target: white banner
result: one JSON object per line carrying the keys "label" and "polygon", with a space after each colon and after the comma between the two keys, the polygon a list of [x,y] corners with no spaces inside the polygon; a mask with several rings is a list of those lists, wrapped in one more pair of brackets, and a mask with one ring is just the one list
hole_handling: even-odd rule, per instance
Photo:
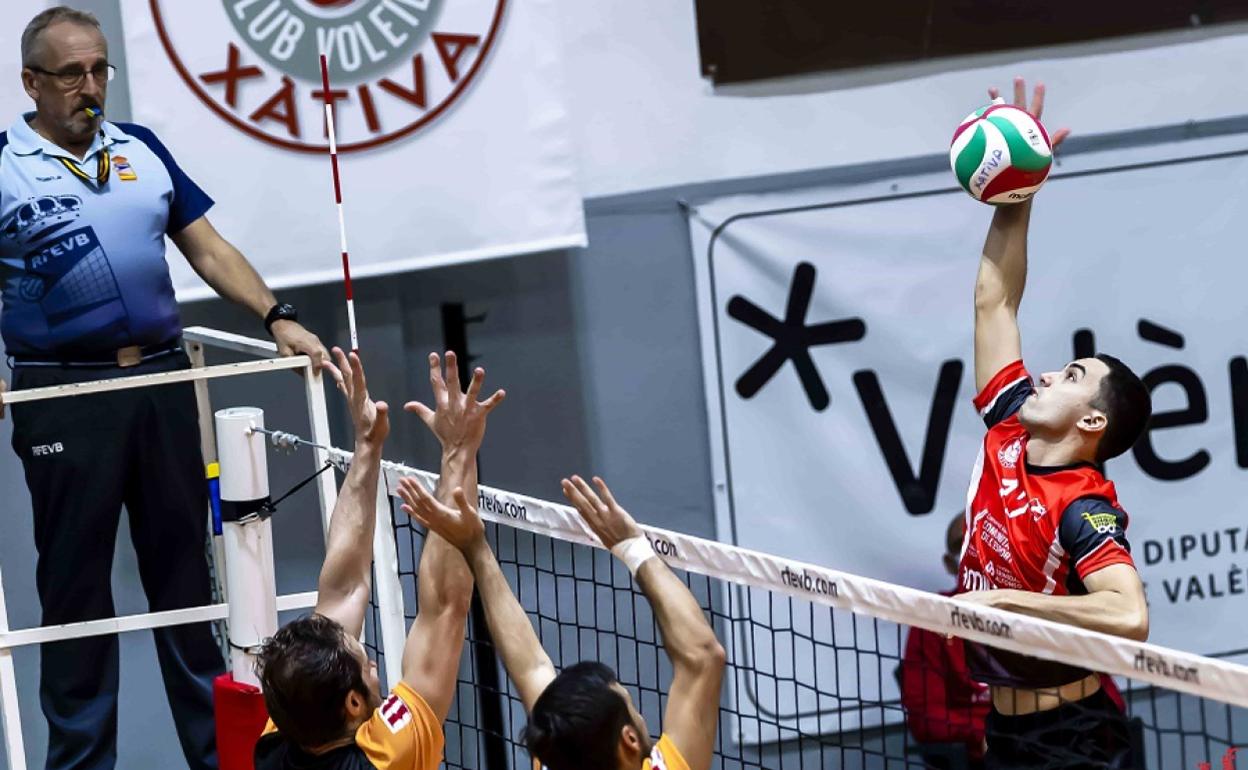
{"label": "white banner", "polygon": [[4,77],[0,79],[0,130],[6,130],[20,114],[34,110],[34,103],[24,91],[20,75],[22,68],[20,49],[20,38],[27,21],[45,8],[45,2],[27,2],[22,5],[19,12],[14,14],[16,23],[3,25],[0,29],[0,72],[4,72]]}
{"label": "white banner", "polygon": [[[941,564],[945,527],[965,503],[970,470],[985,429],[972,408],[972,294],[976,265],[992,210],[961,193],[947,170],[927,176],[889,179],[853,187],[738,197],[699,204],[690,219],[699,295],[703,356],[720,540],[931,591],[953,587]],[[1248,317],[1243,293],[1248,277],[1241,236],[1248,181],[1247,141],[1239,138],[1069,158],[1038,197],[1032,226],[1029,283],[1021,314],[1025,359],[1034,375],[1060,368],[1080,351],[1092,348],[1120,356],[1152,386],[1156,422],[1134,451],[1107,464],[1130,522],[1127,534],[1151,601],[1152,642],[1208,655],[1242,651],[1248,589],[1248,515],[1242,500],[1248,475]]]}
{"label": "white banner", "polygon": [[[218,201],[209,216],[217,228],[244,252],[272,287],[340,280],[341,262],[318,54],[327,53],[353,275],[366,276],[586,244],[561,72],[562,65],[553,0],[211,0],[193,3],[169,0],[122,0],[134,121],[154,129],[193,179]],[[181,259],[170,259],[179,299],[194,299],[212,294]]]}

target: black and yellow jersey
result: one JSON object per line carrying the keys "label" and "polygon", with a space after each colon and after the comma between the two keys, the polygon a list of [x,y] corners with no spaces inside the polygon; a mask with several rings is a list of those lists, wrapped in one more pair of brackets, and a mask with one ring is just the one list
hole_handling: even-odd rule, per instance
{"label": "black and yellow jersey", "polygon": [[442,758],[444,738],[440,723],[424,699],[407,685],[401,681],[392,693],[363,725],[358,728],[354,743],[317,755],[304,752],[283,737],[271,720],[268,723],[255,749],[255,770],[436,770]]}

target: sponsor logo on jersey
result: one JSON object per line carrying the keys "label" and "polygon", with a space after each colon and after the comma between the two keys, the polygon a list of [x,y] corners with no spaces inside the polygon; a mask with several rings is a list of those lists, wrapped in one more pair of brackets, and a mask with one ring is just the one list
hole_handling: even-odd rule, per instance
{"label": "sponsor logo on jersey", "polygon": [[969,592],[990,590],[995,587],[990,580],[977,570],[971,569],[965,569],[962,575],[962,586],[963,590]]}
{"label": "sponsor logo on jersey", "polygon": [[1088,522],[1098,534],[1112,534],[1117,532],[1117,518],[1115,514],[1111,513],[1083,513],[1082,518]]}
{"label": "sponsor logo on jersey", "polygon": [[998,459],[1002,467],[1012,469],[1016,466],[1022,452],[1022,443],[1021,439],[1016,439],[1004,446],[998,452]]}
{"label": "sponsor logo on jersey", "polygon": [[993,520],[986,518],[980,530],[980,541],[986,545],[1004,561],[1011,561],[1012,557],[1009,538],[1007,532]]}
{"label": "sponsor logo on jersey", "polygon": [[652,750],[650,757],[650,766],[651,770],[667,770],[668,766],[660,748],[656,745]]}
{"label": "sponsor logo on jersey", "polygon": [[410,710],[397,694],[389,697],[382,705],[379,710],[383,721],[391,732],[396,734],[412,722],[412,714]]}

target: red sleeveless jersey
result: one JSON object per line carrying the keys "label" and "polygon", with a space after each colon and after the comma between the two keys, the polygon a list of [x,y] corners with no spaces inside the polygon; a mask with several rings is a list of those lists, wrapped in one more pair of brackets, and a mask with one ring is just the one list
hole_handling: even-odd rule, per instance
{"label": "red sleeveless jersey", "polygon": [[[1115,489],[1096,464],[1086,463],[1055,467],[1036,467],[1025,462],[1029,436],[1016,414],[1035,386],[1020,360],[999,371],[973,401],[989,427],[972,474],[966,511],[966,529],[958,575],[958,593],[983,590],[1014,589],[1055,595],[1084,594],[1083,577],[1113,564],[1134,564],[1125,537],[1127,518],[1118,503]],[[983,660],[978,666],[971,655],[972,669],[984,677],[978,680],[1002,684],[1044,686],[1074,681],[1087,673],[1071,667],[1038,661],[1027,665],[995,665]],[[1002,652],[991,652],[999,664],[1004,664]]]}

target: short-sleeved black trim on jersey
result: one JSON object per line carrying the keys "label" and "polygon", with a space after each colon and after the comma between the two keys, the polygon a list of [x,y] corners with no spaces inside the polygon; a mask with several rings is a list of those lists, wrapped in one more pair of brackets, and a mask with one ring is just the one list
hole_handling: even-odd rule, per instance
{"label": "short-sleeved black trim on jersey", "polygon": [[1029,378],[1024,377],[997,395],[993,401],[981,414],[987,428],[991,428],[1017,413],[1026,399],[1035,391],[1035,386]]}
{"label": "short-sleeved black trim on jersey", "polygon": [[1071,566],[1067,579],[1067,585],[1072,595],[1082,595],[1088,593],[1081,576],[1096,571],[1097,563],[1103,560],[1106,549],[1120,549],[1130,553],[1131,547],[1125,535],[1128,519],[1127,514],[1103,498],[1090,497],[1079,499],[1070,504],[1063,513],[1059,528],[1059,543],[1066,553]]}

